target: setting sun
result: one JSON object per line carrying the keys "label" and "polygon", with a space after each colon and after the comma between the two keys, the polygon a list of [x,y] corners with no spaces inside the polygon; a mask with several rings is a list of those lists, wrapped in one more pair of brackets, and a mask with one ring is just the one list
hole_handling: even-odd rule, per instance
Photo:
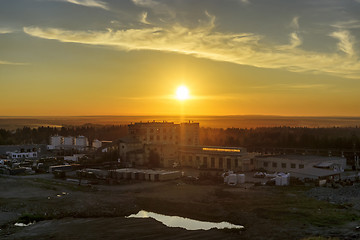
{"label": "setting sun", "polygon": [[183,86],[179,86],[176,91],[176,98],[179,100],[185,100],[189,98],[189,91],[187,87]]}

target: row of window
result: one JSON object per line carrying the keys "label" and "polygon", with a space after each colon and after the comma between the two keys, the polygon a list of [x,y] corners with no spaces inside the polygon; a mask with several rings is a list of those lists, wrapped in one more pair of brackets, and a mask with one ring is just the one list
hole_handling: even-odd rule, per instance
{"label": "row of window", "polygon": [[[150,131],[150,133],[154,133],[155,132],[159,133],[161,130],[161,129],[157,128],[155,129],[151,128]],[[166,128],[162,128],[162,130],[163,133],[166,133],[167,131],[167,129]],[[174,132],[174,129],[169,129],[169,132]]]}
{"label": "row of window", "polygon": [[[196,162],[197,165],[201,165],[205,167],[216,168],[216,162],[215,157],[210,157],[210,163],[208,160],[209,158],[205,156],[201,158],[200,156],[196,156],[195,158]],[[227,158],[225,159],[221,157],[219,157],[218,160],[218,166],[219,168],[223,168],[224,167],[224,163],[226,164],[226,168],[229,169],[234,168],[238,168],[240,164],[238,159],[233,159],[234,165],[233,167],[232,164],[232,160],[231,158]],[[182,161],[184,162],[189,161],[187,162],[191,165],[193,165],[193,156],[191,155],[188,156],[182,155]]]}
{"label": "row of window", "polygon": [[[160,136],[158,135],[155,136],[151,135],[149,136],[149,140],[152,140],[157,139],[155,140],[160,141]],[[173,138],[173,136],[168,136],[170,137],[165,136],[164,135],[162,140],[168,140],[166,139],[172,140]],[[175,136],[176,139],[178,139],[178,136]]]}
{"label": "row of window", "polygon": [[[278,167],[278,163],[276,162],[272,162],[271,165],[273,168],[277,168]],[[268,162],[263,162],[263,166],[265,167],[269,167],[270,163]],[[294,168],[296,168],[296,164],[294,163],[290,163],[290,168],[296,169]],[[287,163],[281,163],[281,168],[287,168]],[[300,169],[304,168],[304,164],[298,164],[298,168]]]}

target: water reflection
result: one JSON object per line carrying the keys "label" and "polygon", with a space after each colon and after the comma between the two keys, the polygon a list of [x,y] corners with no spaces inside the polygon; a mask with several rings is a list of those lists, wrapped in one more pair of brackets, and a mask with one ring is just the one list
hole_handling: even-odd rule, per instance
{"label": "water reflection", "polygon": [[23,223],[20,223],[18,222],[13,225],[15,226],[22,227],[26,227],[35,223],[36,222],[31,222],[27,224]]}
{"label": "water reflection", "polygon": [[169,227],[178,227],[183,228],[189,230],[208,230],[213,228],[220,229],[228,228],[243,229],[244,227],[240,225],[236,225],[226,222],[222,222],[218,223],[214,222],[208,222],[195,220],[187,218],[185,218],[177,216],[169,216],[141,210],[137,214],[133,214],[126,217],[129,218],[152,218],[160,222]]}

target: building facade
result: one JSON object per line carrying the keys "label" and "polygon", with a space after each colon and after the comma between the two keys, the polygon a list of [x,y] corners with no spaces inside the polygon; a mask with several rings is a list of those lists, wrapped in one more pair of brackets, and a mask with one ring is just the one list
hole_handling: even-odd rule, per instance
{"label": "building facade", "polygon": [[129,125],[129,136],[120,141],[119,150],[120,158],[124,161],[132,162],[135,165],[144,165],[149,164],[149,160],[156,154],[161,167],[171,167],[177,165],[188,167],[207,169],[249,171],[254,168],[252,159],[252,155],[248,154],[245,148],[241,148],[202,146],[199,145],[199,132],[200,130],[199,123],[189,122],[177,124],[170,122],[140,122]]}

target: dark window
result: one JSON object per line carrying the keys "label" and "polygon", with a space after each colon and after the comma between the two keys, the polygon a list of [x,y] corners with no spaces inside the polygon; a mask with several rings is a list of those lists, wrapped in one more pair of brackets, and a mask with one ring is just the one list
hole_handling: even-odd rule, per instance
{"label": "dark window", "polygon": [[215,159],[213,156],[211,159],[211,168],[215,168]]}
{"label": "dark window", "polygon": [[299,164],[299,169],[300,169],[304,168],[304,164]]}
{"label": "dark window", "polygon": [[238,159],[233,160],[235,161],[235,168],[239,167],[238,166]]}
{"label": "dark window", "polygon": [[203,164],[206,168],[207,164],[207,157],[203,157]]}
{"label": "dark window", "polygon": [[263,166],[266,167],[268,167],[268,162],[263,162]]}
{"label": "dark window", "polygon": [[192,156],[189,156],[188,158],[190,163],[192,163]]}
{"label": "dark window", "polygon": [[219,158],[219,168],[223,168],[223,158]]}
{"label": "dark window", "polygon": [[227,160],[227,169],[231,169],[231,160],[229,157]]}
{"label": "dark window", "polygon": [[276,162],[272,162],[272,167],[277,167],[277,163]]}
{"label": "dark window", "polygon": [[296,164],[292,163],[291,164],[291,168],[296,168]]}
{"label": "dark window", "polygon": [[286,168],[286,166],[287,168],[286,163],[282,163],[281,166],[282,168]]}

